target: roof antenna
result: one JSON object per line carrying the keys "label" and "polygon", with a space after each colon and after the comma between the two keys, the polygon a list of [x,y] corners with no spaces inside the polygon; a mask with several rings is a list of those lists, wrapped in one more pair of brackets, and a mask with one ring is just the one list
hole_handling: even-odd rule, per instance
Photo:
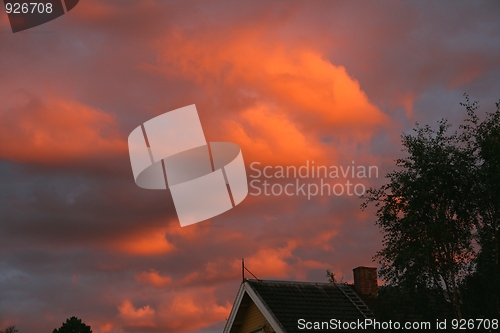
{"label": "roof antenna", "polygon": [[261,280],[254,275],[249,269],[245,267],[244,262],[244,258],[242,258],[242,282],[245,282],[245,270],[251,274],[257,281],[263,281]]}
{"label": "roof antenna", "polygon": [[245,271],[244,273],[245,269],[244,263],[244,259],[243,257],[241,262],[242,266],[242,284],[245,280]]}

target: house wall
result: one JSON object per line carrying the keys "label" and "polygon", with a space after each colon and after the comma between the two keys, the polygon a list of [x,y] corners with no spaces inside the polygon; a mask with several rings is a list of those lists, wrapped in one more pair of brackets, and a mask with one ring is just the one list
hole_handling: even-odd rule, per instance
{"label": "house wall", "polygon": [[238,333],[249,333],[258,329],[267,324],[267,321],[263,315],[254,303],[250,302],[245,314],[243,321]]}

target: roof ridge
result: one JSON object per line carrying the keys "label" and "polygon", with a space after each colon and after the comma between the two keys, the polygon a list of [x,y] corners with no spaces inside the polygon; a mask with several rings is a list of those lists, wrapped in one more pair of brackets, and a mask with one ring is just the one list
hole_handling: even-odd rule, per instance
{"label": "roof ridge", "polygon": [[257,283],[261,282],[268,283],[291,284],[322,285],[333,285],[331,286],[340,285],[347,285],[351,286],[354,284],[344,283],[339,283],[321,282],[301,281],[280,280],[256,279],[250,279],[246,278],[244,282],[252,282]]}

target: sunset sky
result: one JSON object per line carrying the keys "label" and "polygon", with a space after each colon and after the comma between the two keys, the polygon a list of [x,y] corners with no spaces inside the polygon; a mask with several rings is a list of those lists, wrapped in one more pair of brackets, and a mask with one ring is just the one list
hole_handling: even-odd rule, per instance
{"label": "sunset sky", "polygon": [[[329,166],[377,166],[380,177],[352,180],[368,188],[383,185],[385,175],[394,169],[394,160],[404,156],[399,135],[410,132],[416,122],[434,125],[444,116],[457,128],[465,114],[463,93],[480,102],[480,114],[493,111],[500,95],[500,4],[492,1],[458,2],[410,1],[115,1],[83,0],[69,13],[43,25],[13,34],[2,3],[0,7],[0,329],[15,324],[20,333],[51,332],[70,316],[78,316],[96,332],[222,332],[241,281],[241,257],[257,278],[325,282],[327,268],[348,283],[352,280],[352,269],[358,266],[377,266],[371,259],[382,246],[382,236],[375,225],[374,208],[360,211],[361,199],[355,196],[281,196],[250,195],[234,209],[208,220],[181,229],[169,190],[144,190],[135,185],[126,143],[131,130],[153,117],[190,104],[196,104],[207,141],[227,141],[240,145],[250,181],[250,164],[257,162],[262,166],[303,166],[306,162]],[[275,183],[295,182],[295,179],[270,179]],[[326,179],[332,184],[345,179]]]}

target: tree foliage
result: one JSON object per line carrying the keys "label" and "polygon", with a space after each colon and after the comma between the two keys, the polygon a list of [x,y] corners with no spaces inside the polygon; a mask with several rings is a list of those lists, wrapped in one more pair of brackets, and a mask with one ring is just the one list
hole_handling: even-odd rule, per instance
{"label": "tree foliage", "polygon": [[66,320],[59,329],[55,329],[54,328],[53,333],[92,333],[91,327],[83,323],[82,320],[74,316]]}
{"label": "tree foliage", "polygon": [[[500,269],[499,263],[500,187],[500,106],[497,102],[497,111],[488,115],[481,122],[477,114],[477,102],[471,103],[467,95],[466,102],[461,104],[466,107],[468,116],[460,132],[450,132],[450,126],[446,120],[440,120],[437,131],[430,127],[417,125],[413,134],[402,134],[402,144],[407,157],[396,160],[397,169],[387,175],[389,182],[378,189],[368,189],[362,208],[373,202],[376,208],[377,224],[384,234],[383,247],[374,257],[381,265],[380,275],[392,286],[396,286],[408,294],[434,293],[441,296],[453,309],[457,318],[462,318],[462,308],[478,308],[470,305],[480,292],[488,294],[489,304],[482,307],[488,307],[490,316],[499,315],[499,293]],[[487,311],[482,311],[476,315],[486,316]]]}
{"label": "tree foliage", "polygon": [[19,332],[16,328],[15,326],[9,326],[4,329],[5,330],[0,331],[0,333],[14,333]]}
{"label": "tree foliage", "polygon": [[474,273],[467,277],[462,289],[464,297],[464,304],[471,316],[492,318],[500,316],[500,170],[500,102],[496,103],[496,111],[492,113],[487,113],[485,120],[481,121],[477,114],[478,104],[469,100],[466,95],[466,103],[461,104],[467,108],[468,117],[466,124],[462,126],[463,130],[462,141],[468,145],[476,159],[476,167],[473,171],[475,183],[471,190],[471,197],[475,203],[477,217],[475,227],[475,239],[480,247],[480,251],[476,260]]}

